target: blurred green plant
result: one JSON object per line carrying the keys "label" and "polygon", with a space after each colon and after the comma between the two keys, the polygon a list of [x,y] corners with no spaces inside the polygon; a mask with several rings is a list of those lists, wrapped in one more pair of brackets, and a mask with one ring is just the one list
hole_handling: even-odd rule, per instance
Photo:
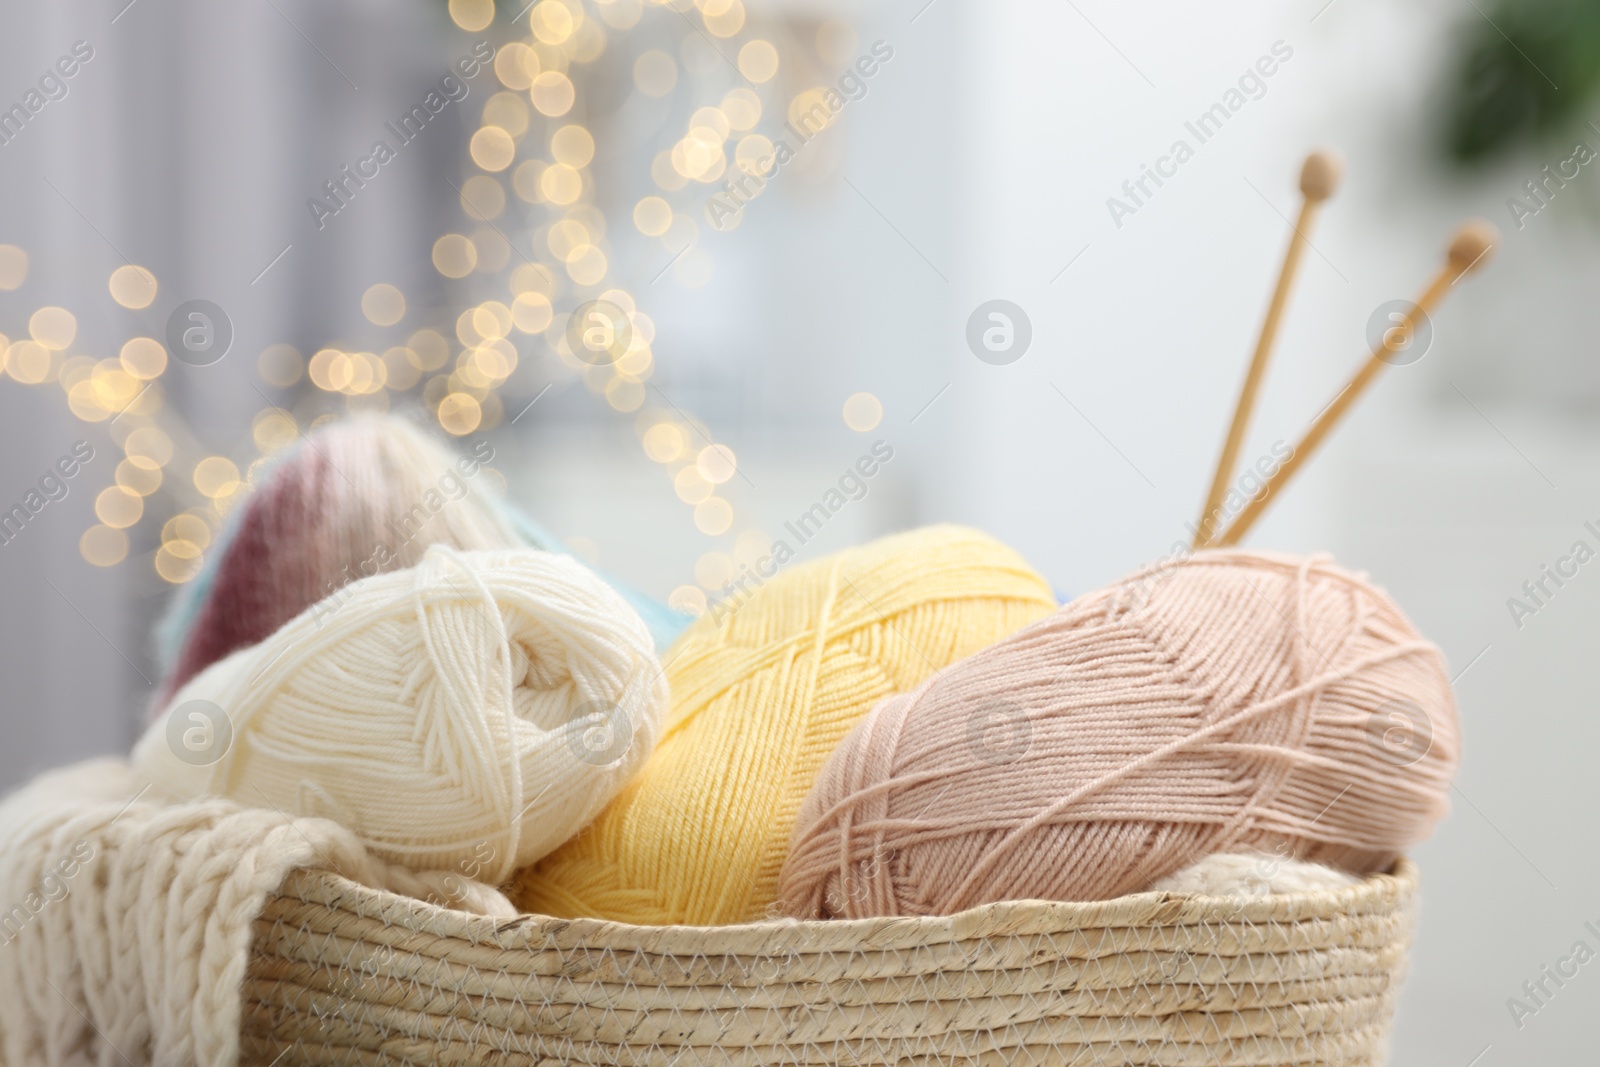
{"label": "blurred green plant", "polygon": [[1468,15],[1456,57],[1447,69],[1444,97],[1443,150],[1451,160],[1463,166],[1478,166],[1524,145],[1544,140],[1581,125],[1600,81],[1600,0],[1468,0],[1477,13]]}

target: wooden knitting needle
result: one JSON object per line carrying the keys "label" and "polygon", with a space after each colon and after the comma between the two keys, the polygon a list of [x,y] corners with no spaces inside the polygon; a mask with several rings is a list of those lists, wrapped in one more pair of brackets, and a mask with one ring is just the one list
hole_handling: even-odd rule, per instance
{"label": "wooden knitting needle", "polygon": [[[1386,330],[1365,363],[1315,420],[1295,447],[1294,451],[1268,480],[1262,492],[1249,502],[1216,543],[1226,547],[1237,544],[1256,521],[1275,494],[1285,486],[1384,366],[1390,353],[1408,345],[1413,325],[1408,322],[1404,331]],[[1431,313],[1456,281],[1483,265],[1498,243],[1500,235],[1493,225],[1483,220],[1470,220],[1457,231],[1448,249],[1447,261],[1415,303],[1415,317],[1424,317]]]}
{"label": "wooden knitting needle", "polygon": [[1299,184],[1303,200],[1235,410],[1195,535],[1194,547],[1201,548],[1218,534],[1223,505],[1252,416],[1258,391],[1276,339],[1280,320],[1312,225],[1321,204],[1335,193],[1343,167],[1336,155],[1318,151],[1307,156],[1302,167]]}

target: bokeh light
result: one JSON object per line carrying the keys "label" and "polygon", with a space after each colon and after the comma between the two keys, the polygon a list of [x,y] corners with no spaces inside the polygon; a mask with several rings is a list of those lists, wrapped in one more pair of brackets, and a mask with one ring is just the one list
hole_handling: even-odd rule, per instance
{"label": "bokeh light", "polygon": [[165,371],[168,361],[166,349],[159,341],[149,337],[135,337],[124,343],[120,351],[119,359],[126,372],[135,378],[145,381],[155,380]]}
{"label": "bokeh light", "polygon": [[137,310],[147,308],[154,302],[158,289],[158,284],[153,274],[145,268],[129,264],[116,268],[110,276],[108,285],[111,296],[122,307]]}
{"label": "bokeh light", "polygon": [[548,117],[558,117],[566,114],[571,108],[575,100],[575,90],[572,82],[560,71],[545,71],[535,78],[530,89],[530,97],[535,108],[542,114]]}
{"label": "bokeh light", "polygon": [[86,562],[99,567],[113,567],[127,558],[129,541],[125,530],[97,523],[84,532],[79,541],[79,553]]}
{"label": "bokeh light", "polygon": [[385,283],[378,283],[368,288],[363,295],[361,305],[364,316],[375,325],[388,326],[397,323],[404,317],[407,307],[405,298],[401,291],[393,285]]}
{"label": "bokeh light", "polygon": [[771,42],[761,39],[755,39],[744,44],[739,51],[737,64],[740,71],[749,81],[756,83],[763,83],[770,80],[777,72],[779,67],[779,56],[776,48]]}
{"label": "bokeh light", "polygon": [[694,519],[697,529],[709,536],[719,536],[727,532],[733,524],[734,514],[730,502],[718,497],[710,497],[695,506]]}
{"label": "bokeh light", "polygon": [[867,432],[876,428],[882,422],[883,408],[879,399],[871,392],[859,392],[848,397],[843,406],[843,420],[849,428],[858,432]]}
{"label": "bokeh light", "polygon": [[672,91],[678,80],[677,64],[673,57],[665,51],[651,50],[643,53],[636,59],[633,68],[634,83],[640,92],[649,97],[663,97]]}
{"label": "bokeh light", "polygon": [[551,154],[557,162],[571,167],[580,168],[586,166],[592,161],[595,151],[595,142],[589,131],[581,125],[571,124],[560,127],[551,138]]}
{"label": "bokeh light", "polygon": [[0,244],[0,290],[13,291],[21,287],[28,275],[29,267],[29,258],[26,252],[18,246],[7,244]]}
{"label": "bokeh light", "polygon": [[141,495],[120,485],[113,485],[101,491],[96,497],[94,508],[96,516],[104,525],[116,529],[124,529],[137,523],[143,514],[144,503]]}
{"label": "bokeh light", "polygon": [[193,473],[193,482],[196,488],[207,497],[215,498],[227,496],[234,492],[241,485],[239,470],[233,462],[225,457],[211,456],[200,461],[196,466]]}
{"label": "bokeh light", "polygon": [[72,344],[77,332],[77,322],[72,313],[61,307],[49,306],[34,312],[29,321],[29,332],[34,341],[53,351],[63,351]]}
{"label": "bokeh light", "polygon": [[448,8],[451,19],[462,29],[471,32],[481,31],[489,26],[493,21],[495,14],[494,0],[449,0]]}
{"label": "bokeh light", "polygon": [[516,146],[510,134],[500,126],[483,126],[471,138],[469,149],[473,161],[486,171],[499,172],[508,168],[515,158]]}
{"label": "bokeh light", "polygon": [[436,241],[432,250],[432,261],[438,272],[446,277],[460,279],[472,273],[477,264],[477,251],[471,240],[461,234],[446,234]]}

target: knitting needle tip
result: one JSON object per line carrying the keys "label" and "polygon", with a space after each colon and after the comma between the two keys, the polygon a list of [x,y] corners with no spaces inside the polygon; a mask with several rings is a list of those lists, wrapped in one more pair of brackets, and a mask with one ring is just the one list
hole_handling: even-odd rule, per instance
{"label": "knitting needle tip", "polygon": [[1449,265],[1459,275],[1464,275],[1482,267],[1500,243],[1500,234],[1494,224],[1482,219],[1470,219],[1459,228],[1453,237],[1448,252]]}
{"label": "knitting needle tip", "polygon": [[1337,154],[1319,150],[1311,153],[1305,158],[1300,177],[1300,189],[1307,201],[1318,202],[1328,199],[1336,192],[1343,172],[1343,162]]}

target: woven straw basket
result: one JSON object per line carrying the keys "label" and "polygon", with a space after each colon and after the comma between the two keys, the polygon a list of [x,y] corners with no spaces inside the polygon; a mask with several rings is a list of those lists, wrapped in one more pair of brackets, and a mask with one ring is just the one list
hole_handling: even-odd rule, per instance
{"label": "woven straw basket", "polygon": [[909,1064],[1165,1065],[1202,1067],[1377,1064],[1383,1061],[1412,928],[1416,870],[1406,861],[1349,889],[1253,899],[1181,898],[1152,893],[1089,904],[997,903],[947,918],[761,923],[723,928],[637,927],[592,920],[488,919],[369,889],[328,873],[301,871],[290,876],[259,919],[243,994],[244,1064],[628,1065]]}

